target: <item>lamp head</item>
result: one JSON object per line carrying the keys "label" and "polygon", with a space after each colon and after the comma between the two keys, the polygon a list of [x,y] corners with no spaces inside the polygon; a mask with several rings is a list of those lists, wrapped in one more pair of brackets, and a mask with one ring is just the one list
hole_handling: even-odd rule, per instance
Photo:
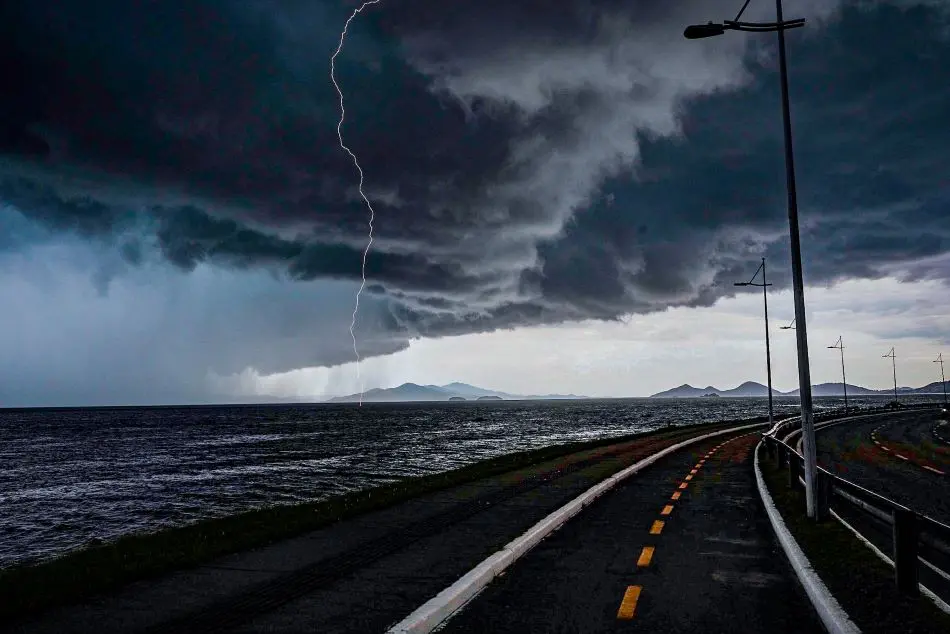
{"label": "lamp head", "polygon": [[711,22],[703,25],[689,25],[684,31],[684,37],[688,39],[700,39],[722,35],[726,28],[721,24],[715,24]]}

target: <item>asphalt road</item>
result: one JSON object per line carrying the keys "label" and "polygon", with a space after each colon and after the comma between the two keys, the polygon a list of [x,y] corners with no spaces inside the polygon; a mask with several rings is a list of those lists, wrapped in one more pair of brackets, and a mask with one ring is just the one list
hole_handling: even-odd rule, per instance
{"label": "asphalt road", "polygon": [[[931,410],[895,414],[854,423],[832,426],[818,432],[816,437],[819,463],[851,481],[944,523],[950,523],[950,475],[950,447],[942,443],[941,434],[947,429],[943,415]],[[833,500],[832,507],[842,518],[887,556],[893,558],[893,535],[892,526],[843,501]],[[918,567],[919,581],[946,602],[950,602],[950,580],[924,563]],[[919,553],[926,561],[942,570],[950,569],[950,558],[941,552],[925,548]]]}
{"label": "asphalt road", "polygon": [[667,457],[605,495],[522,558],[444,625],[444,633],[512,632],[589,633],[625,631],[703,633],[763,632],[776,633],[824,631],[776,542],[755,488],[751,454],[758,436],[749,434],[715,449],[722,441],[711,441]]}
{"label": "asphalt road", "polygon": [[537,475],[527,471],[513,472],[424,496],[266,547],[225,557],[210,564],[133,584],[115,593],[51,611],[34,620],[17,624],[0,624],[0,631],[22,634],[88,632],[106,634],[218,632],[288,632],[355,633],[382,632],[463,575],[478,562],[604,477],[605,467],[622,468],[680,439],[661,441],[651,438],[628,442],[554,461]]}
{"label": "asphalt road", "polygon": [[[940,418],[934,410],[920,410],[873,418],[863,421],[832,426],[818,431],[816,438],[819,463],[842,477],[942,522],[950,524],[950,474],[950,453],[937,444],[933,429],[947,429],[946,425],[938,428]],[[944,476],[923,467],[930,466],[946,472]]]}

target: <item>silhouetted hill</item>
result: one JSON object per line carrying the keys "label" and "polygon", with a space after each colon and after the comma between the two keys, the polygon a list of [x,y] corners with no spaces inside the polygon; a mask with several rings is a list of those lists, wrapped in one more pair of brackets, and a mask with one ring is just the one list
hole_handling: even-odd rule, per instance
{"label": "silhouetted hill", "polygon": [[[712,386],[708,386],[704,389],[696,388],[686,384],[652,395],[651,398],[692,398],[701,397],[712,393],[725,397],[765,397],[769,394],[767,387],[757,382],[748,381],[730,390],[720,390]],[[818,383],[812,386],[812,394],[819,397],[834,396],[843,396],[842,383]],[[942,383],[938,381],[919,388],[903,387],[898,387],[898,394],[943,394]],[[871,396],[878,395],[885,396],[893,393],[891,389],[875,390],[847,383],[847,391],[849,396]],[[798,396],[798,389],[788,392],[781,392],[773,388],[773,396]]]}
{"label": "silhouetted hill", "polygon": [[[399,402],[465,400],[546,400],[587,398],[582,396],[553,394],[545,395],[519,395],[486,389],[464,383],[454,382],[443,386],[431,385],[424,386],[412,383],[406,383],[394,388],[376,388],[366,391],[362,397],[362,402]],[[331,398],[328,402],[340,403],[345,402],[357,402],[361,399],[359,393]]]}
{"label": "silhouetted hill", "polygon": [[[768,395],[768,387],[750,380],[736,387],[728,390],[721,390],[712,386],[708,386],[702,389],[693,387],[687,384],[662,392],[652,395],[651,398],[689,398],[702,397],[711,394],[723,397],[755,397],[760,396],[764,397]],[[773,397],[784,394],[772,388]]]}
{"label": "silhouetted hill", "polygon": [[661,392],[652,395],[651,398],[690,398],[703,396],[702,395],[708,391],[693,387],[687,384],[684,384],[677,387]]}

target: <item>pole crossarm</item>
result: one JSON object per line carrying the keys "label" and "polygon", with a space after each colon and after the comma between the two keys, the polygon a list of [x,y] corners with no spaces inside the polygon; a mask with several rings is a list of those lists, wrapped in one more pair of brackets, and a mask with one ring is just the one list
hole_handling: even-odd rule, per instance
{"label": "pole crossarm", "polygon": [[803,27],[805,23],[805,18],[803,18],[779,22],[773,22],[769,23],[753,22],[723,21],[723,25],[724,29],[751,32],[771,32],[796,28]]}

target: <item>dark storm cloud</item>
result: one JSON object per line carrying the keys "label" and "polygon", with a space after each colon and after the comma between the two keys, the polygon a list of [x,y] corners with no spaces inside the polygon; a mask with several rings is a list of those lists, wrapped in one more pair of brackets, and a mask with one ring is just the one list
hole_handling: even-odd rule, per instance
{"label": "dark storm cloud", "polygon": [[[786,285],[788,265],[782,148],[773,39],[741,36],[689,43],[681,37],[684,23],[730,17],[736,3],[594,1],[560,3],[484,1],[476,3],[385,0],[356,19],[337,69],[348,107],[344,135],[360,159],[376,213],[376,241],[367,261],[371,292],[392,300],[384,328],[411,335],[444,335],[592,317],[606,319],[678,305],[709,305],[754,271],[759,256],[767,254],[775,284]],[[0,198],[34,222],[111,245],[133,266],[155,252],[185,271],[204,263],[242,269],[265,268],[295,280],[358,279],[368,213],[355,191],[356,171],[334,136],[339,106],[327,66],[351,7],[302,2],[242,3],[208,0],[155,3],[103,1],[94,3],[6,3],[0,11],[3,91],[0,97]],[[800,197],[808,283],[899,273],[910,278],[946,278],[947,267],[933,262],[948,250],[948,83],[940,80],[950,60],[942,10],[903,3],[901,9],[875,3],[836,12],[833,1],[801,5],[805,17],[822,17],[789,38]],[[366,354],[388,352],[405,339],[385,339]]]}

